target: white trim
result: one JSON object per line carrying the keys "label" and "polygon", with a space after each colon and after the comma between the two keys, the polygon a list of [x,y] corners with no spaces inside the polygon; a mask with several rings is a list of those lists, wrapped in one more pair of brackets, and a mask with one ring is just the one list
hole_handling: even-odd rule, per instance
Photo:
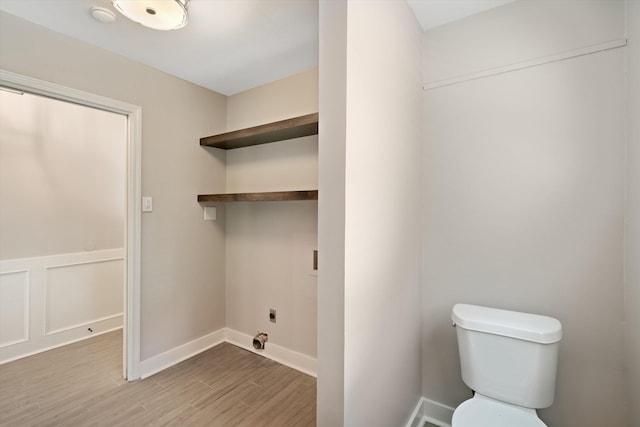
{"label": "white trim", "polygon": [[433,424],[443,427],[451,427],[451,422],[455,408],[440,403],[423,397],[423,415],[425,420]]}
{"label": "white trim", "polygon": [[114,248],[112,249],[97,250],[85,252],[70,253],[32,257],[28,258],[19,258],[4,260],[0,260],[0,270],[8,270],[12,268],[17,268],[24,272],[34,266],[34,260],[37,260],[37,264],[43,266],[43,268],[51,268],[76,265],[88,263],[124,259],[124,248]]}
{"label": "white trim", "polygon": [[422,427],[424,423],[423,418],[422,412],[423,404],[423,396],[418,401],[416,405],[405,426],[406,427]]}
{"label": "white trim", "polygon": [[[49,271],[61,268],[66,268],[84,265],[95,264],[107,262],[120,261],[124,260],[122,249],[109,249],[89,252],[48,256],[47,257],[37,258],[43,266],[42,290],[43,294],[42,315],[42,332],[44,337],[57,334],[75,329],[98,322],[109,320],[118,317],[123,317],[123,312],[115,313],[82,323],[50,330],[49,327],[49,318],[50,308],[48,303],[48,299],[51,291],[49,281]],[[99,255],[108,255],[104,259]],[[22,259],[23,263],[30,259]]]}
{"label": "white trim", "polygon": [[152,375],[188,359],[213,347],[220,344],[225,341],[225,329],[223,328],[209,334],[145,360],[140,362],[140,374],[141,378],[146,378]]}
{"label": "white trim", "polygon": [[123,342],[123,374],[129,380],[139,379],[140,351],[140,311],[141,213],[141,179],[142,111],[141,107],[116,100],[25,76],[0,69],[0,85],[74,103],[121,114],[127,116],[127,217],[125,234],[126,260],[126,272],[124,306],[125,308]]}
{"label": "white trim", "polygon": [[44,336],[49,336],[58,334],[98,323],[103,322],[110,321],[108,320],[118,319],[122,322],[123,313],[121,312],[110,315],[105,316],[80,323],[53,330],[45,331]]}
{"label": "white trim", "polygon": [[429,399],[421,396],[405,427],[421,427],[426,422],[442,427],[451,427],[451,420],[455,409],[451,407]]}
{"label": "white trim", "polygon": [[82,105],[113,112],[128,116],[129,114],[141,109],[141,107],[91,93],[67,87],[46,81],[37,79],[0,69],[0,85],[26,92],[37,94]]}
{"label": "white trim", "polygon": [[141,268],[141,201],[142,195],[141,182],[142,146],[142,108],[135,106],[128,114],[127,179],[127,226],[125,231],[126,257],[126,289],[124,301],[125,314],[124,319],[123,374],[127,380],[132,381],[140,378],[140,344]]}
{"label": "white trim", "polygon": [[23,338],[4,343],[0,343],[0,349],[30,341],[30,314],[31,306],[30,302],[31,292],[31,271],[28,269],[19,269],[6,271],[2,271],[1,264],[0,265],[0,275],[19,274],[23,274],[25,275],[23,284],[24,288],[23,302],[24,306],[23,322],[24,322]]}
{"label": "white trim", "polygon": [[564,52],[557,54],[516,63],[504,66],[492,68],[473,73],[433,82],[427,83],[422,88],[426,91],[442,87],[491,76],[559,61],[626,46],[627,44],[627,39],[618,39],[612,41]]}
{"label": "white trim", "polygon": [[122,329],[122,326],[116,326],[106,330],[94,333],[90,335],[66,341],[27,353],[14,356],[10,358],[0,360],[0,365],[4,364],[27,357],[42,353],[43,352],[54,349],[88,339],[111,332]]}
{"label": "white trim", "polygon": [[309,375],[316,377],[317,363],[316,359],[272,343],[267,343],[265,350],[259,351],[252,347],[253,337],[228,328],[221,329],[155,356],[140,362],[140,378],[146,378],[222,343],[226,342],[275,361],[279,363]]}
{"label": "white trim", "polygon": [[314,377],[317,377],[317,359],[270,342],[267,342],[264,350],[256,350],[253,346],[253,337],[249,335],[227,328],[226,329],[226,341],[232,344],[262,356],[273,360],[279,363]]}
{"label": "white trim", "polygon": [[[119,270],[123,270],[124,248],[110,249],[32,257],[33,258],[18,258],[0,261],[0,277],[13,274],[24,276],[24,319],[23,324],[26,329],[21,336],[26,338],[0,344],[0,363],[10,360],[14,360],[74,342],[83,338],[89,338],[97,332],[122,328],[123,322],[123,313],[121,307],[98,313],[90,311],[89,316],[81,319],[76,318],[52,327],[48,324],[51,307],[48,303],[48,296],[52,290],[49,285],[59,283],[69,284],[67,278],[62,282],[57,281],[51,282],[49,273],[65,269],[71,269],[88,266],[90,268],[99,264],[116,263]],[[77,286],[83,282],[72,281]],[[91,333],[87,333],[87,327],[91,327]],[[123,281],[117,286],[124,286]]]}

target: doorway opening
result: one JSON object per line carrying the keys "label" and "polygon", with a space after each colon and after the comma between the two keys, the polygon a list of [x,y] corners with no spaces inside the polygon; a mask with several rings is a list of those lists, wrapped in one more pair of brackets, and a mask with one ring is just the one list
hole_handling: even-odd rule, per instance
{"label": "doorway opening", "polygon": [[[130,381],[139,379],[140,349],[140,278],[141,180],[141,107],[104,97],[6,71],[0,69],[0,86],[11,90],[28,93],[113,113],[126,117],[126,143],[125,177],[124,261],[123,322],[123,377]],[[29,290],[27,285],[24,300],[29,301]],[[26,319],[25,334],[28,340],[28,319]],[[20,273],[20,268],[16,268],[15,274]]]}

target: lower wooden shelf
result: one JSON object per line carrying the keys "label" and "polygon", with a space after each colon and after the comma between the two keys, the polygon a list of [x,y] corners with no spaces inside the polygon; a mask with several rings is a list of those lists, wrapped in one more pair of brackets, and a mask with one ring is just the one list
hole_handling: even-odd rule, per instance
{"label": "lower wooden shelf", "polygon": [[205,206],[220,203],[232,202],[255,201],[285,201],[308,200],[318,200],[318,190],[305,190],[303,191],[290,191],[268,192],[242,193],[211,194],[207,195],[198,195],[198,203]]}

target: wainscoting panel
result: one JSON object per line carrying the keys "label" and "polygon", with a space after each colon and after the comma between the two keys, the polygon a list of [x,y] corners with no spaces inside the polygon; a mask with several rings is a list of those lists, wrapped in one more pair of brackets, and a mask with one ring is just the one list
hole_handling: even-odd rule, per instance
{"label": "wainscoting panel", "polygon": [[123,327],[123,298],[125,270],[124,249],[113,249],[69,254],[0,261],[0,364]]}
{"label": "wainscoting panel", "polygon": [[113,260],[97,261],[45,268],[45,292],[46,296],[45,311],[45,333],[49,335],[89,324],[97,319],[111,317],[122,312],[124,277],[124,259],[111,259]]}
{"label": "wainscoting panel", "polygon": [[0,272],[0,348],[27,341],[29,338],[29,271],[14,271],[12,272]]}

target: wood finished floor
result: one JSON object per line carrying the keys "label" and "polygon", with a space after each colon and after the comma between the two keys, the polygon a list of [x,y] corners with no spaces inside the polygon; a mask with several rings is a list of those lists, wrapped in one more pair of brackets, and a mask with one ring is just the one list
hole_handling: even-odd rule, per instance
{"label": "wood finished floor", "polygon": [[122,379],[122,334],[117,331],[0,366],[0,426],[227,426],[316,426],[316,380],[312,377],[227,343],[219,345],[190,359],[146,379],[129,383]]}

